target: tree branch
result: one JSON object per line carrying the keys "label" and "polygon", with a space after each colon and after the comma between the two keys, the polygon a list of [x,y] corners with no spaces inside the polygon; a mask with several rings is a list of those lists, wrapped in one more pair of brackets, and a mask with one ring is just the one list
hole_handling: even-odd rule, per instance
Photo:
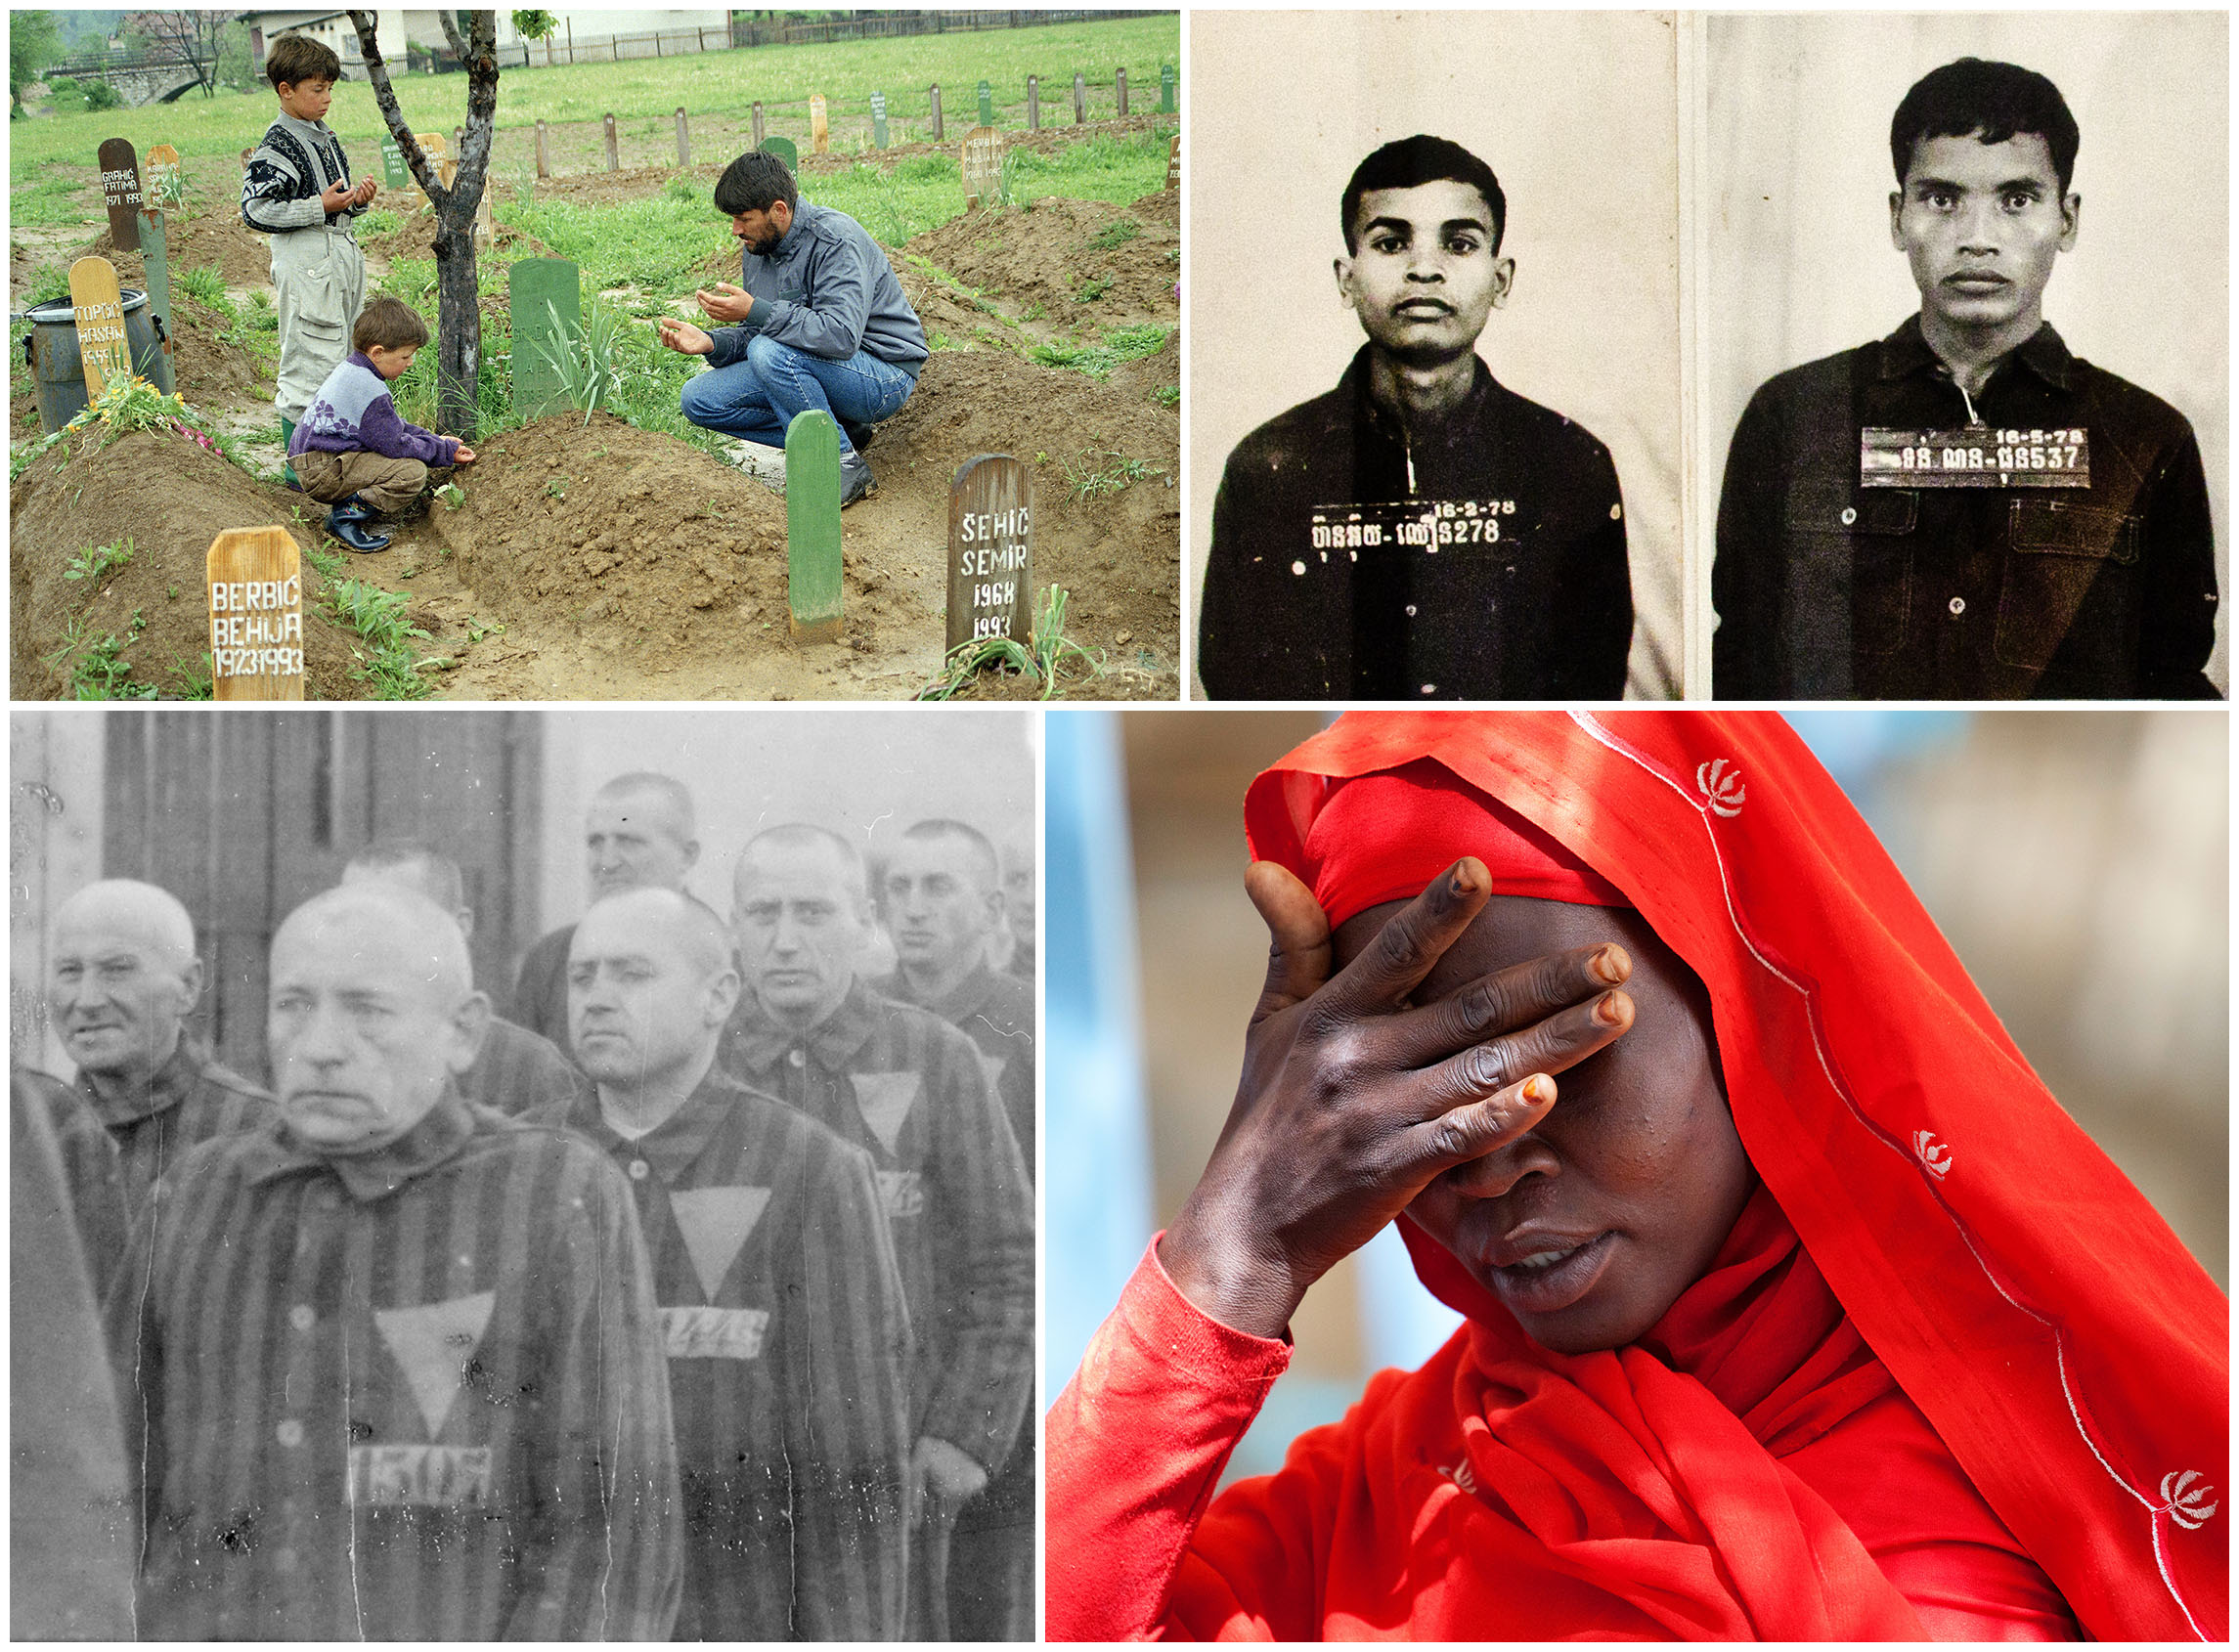
{"label": "tree branch", "polygon": [[376,41],[377,13],[354,10],[347,13],[357,33],[368,77],[388,129],[415,179],[440,212],[450,194],[405,120],[390,83],[387,67]]}

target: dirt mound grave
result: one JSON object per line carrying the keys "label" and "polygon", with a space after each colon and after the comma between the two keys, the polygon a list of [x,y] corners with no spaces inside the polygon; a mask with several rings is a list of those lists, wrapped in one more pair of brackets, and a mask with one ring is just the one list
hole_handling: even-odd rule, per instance
{"label": "dirt mound grave", "polygon": [[[403,219],[398,228],[381,235],[361,238],[362,249],[374,258],[389,262],[402,258],[433,260],[437,219],[433,208],[422,203],[416,191],[407,196],[390,196],[388,212]],[[479,258],[495,258],[506,263],[525,258],[557,256],[549,245],[528,232],[497,220],[494,241],[480,249]]]}
{"label": "dirt mound grave", "polygon": [[1034,579],[1037,588],[1054,583],[1069,591],[1068,633],[1106,654],[1117,674],[1070,694],[1170,699],[1175,692],[1178,654],[1179,425],[1177,414],[1130,389],[1078,373],[1042,369],[1007,352],[940,352],[930,360],[902,412],[881,428],[867,455],[881,480],[881,531],[895,543],[945,545],[947,488],[956,468],[978,453],[1009,453],[1033,464],[1035,494]]}
{"label": "dirt mound grave", "polygon": [[1170,254],[1179,247],[1178,220],[1158,212],[1092,201],[1046,197],[1030,206],[967,213],[912,239],[905,249],[968,285],[998,296],[1021,315],[1036,309],[1053,323],[1080,327],[1177,322],[1179,264]]}
{"label": "dirt mound grave", "polygon": [[[208,267],[216,267],[227,286],[241,289],[271,285],[270,239],[249,229],[237,208],[218,207],[184,218],[165,216],[165,257],[176,286],[181,271]],[[144,265],[140,251],[117,252],[108,228],[92,241],[71,254],[71,258],[97,254],[111,261],[123,285],[144,285]]]}
{"label": "dirt mound grave", "polygon": [[[565,620],[602,643],[635,645],[653,637],[680,650],[736,650],[764,637],[774,647],[788,646],[785,501],[762,483],[672,437],[643,431],[605,414],[561,413],[540,419],[488,441],[476,465],[461,475],[465,504],[431,506],[429,527],[456,555],[455,574],[491,610],[507,619]],[[867,653],[895,609],[884,575],[851,555],[846,588],[850,647]]]}
{"label": "dirt mound grave", "polygon": [[[74,434],[27,466],[11,487],[11,693],[17,699],[54,699],[69,694],[70,661],[49,662],[73,634],[91,641],[113,635],[135,684],[154,684],[164,697],[178,697],[208,647],[205,558],[213,539],[227,528],[274,523],[289,525],[299,544],[316,544],[316,537],[292,517],[300,497],[259,483],[208,449],[175,434],[137,432],[105,443],[99,426]],[[307,694],[320,699],[364,698],[368,688],[349,674],[363,661],[357,634],[333,622],[318,602],[325,584],[307,559],[303,566]],[[116,544],[128,537],[134,544],[131,562],[100,581],[67,578],[70,560],[91,547]]]}

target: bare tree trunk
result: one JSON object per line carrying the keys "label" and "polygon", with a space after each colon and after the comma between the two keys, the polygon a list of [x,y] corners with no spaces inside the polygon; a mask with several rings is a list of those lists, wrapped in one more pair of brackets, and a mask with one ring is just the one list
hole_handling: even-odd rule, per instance
{"label": "bare tree trunk", "polygon": [[[447,190],[405,122],[377,45],[375,13],[351,10],[367,71],[385,122],[414,176],[434,205],[438,224],[434,240],[438,292],[438,430],[470,441],[477,425],[480,322],[473,222],[484,192],[492,146],[499,70],[496,60],[496,12],[472,11],[461,55],[469,72],[467,110],[453,186]],[[448,13],[440,13],[448,35],[457,40]]]}

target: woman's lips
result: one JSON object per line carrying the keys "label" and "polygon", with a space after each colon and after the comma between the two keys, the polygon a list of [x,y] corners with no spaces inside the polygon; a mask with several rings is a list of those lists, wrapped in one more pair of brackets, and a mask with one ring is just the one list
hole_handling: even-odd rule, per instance
{"label": "woman's lips", "polygon": [[1487,1276],[1504,1304],[1518,1313],[1545,1315],[1570,1307],[1590,1292],[1600,1281],[1613,1251],[1614,1232],[1604,1232],[1585,1241],[1550,1237],[1501,1245],[1502,1253],[1518,1255],[1518,1261],[1506,1265],[1489,1265]]}

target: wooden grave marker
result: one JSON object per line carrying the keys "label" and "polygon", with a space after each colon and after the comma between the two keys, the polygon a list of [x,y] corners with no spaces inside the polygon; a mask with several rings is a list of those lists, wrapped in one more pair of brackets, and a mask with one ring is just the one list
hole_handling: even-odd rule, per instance
{"label": "wooden grave marker", "polygon": [[983,204],[993,205],[999,194],[1005,147],[1004,134],[998,129],[983,125],[966,134],[961,152],[961,168],[968,210]]}
{"label": "wooden grave marker", "polygon": [[183,212],[185,206],[184,184],[178,152],[169,143],[153,146],[146,157],[143,182],[148,204]]}
{"label": "wooden grave marker", "polygon": [[957,470],[950,493],[946,630],[946,649],[999,635],[1027,643],[1032,620],[1031,537],[1032,502],[1032,470],[1027,462],[1009,455],[980,455]]}
{"label": "wooden grave marker", "polygon": [[984,78],[978,82],[976,90],[980,125],[985,127],[993,125],[990,82]]}
{"label": "wooden grave marker", "polygon": [[679,106],[675,111],[676,130],[680,167],[688,167],[690,163],[687,119],[685,109]]}
{"label": "wooden grave marker", "polygon": [[574,261],[554,258],[531,258],[512,263],[508,273],[508,299],[512,343],[513,411],[522,417],[533,418],[573,406],[556,368],[538,345],[556,351],[564,350],[581,329],[580,270]]}
{"label": "wooden grave marker", "polygon": [[213,701],[303,701],[305,684],[302,585],[299,548],[285,527],[269,526],[227,530],[216,537],[206,556],[206,570]]}
{"label": "wooden grave marker", "polygon": [[[535,124],[535,148],[537,176],[540,180],[549,178],[549,139],[547,123],[541,119]],[[548,53],[549,43],[548,38]]]}
{"label": "wooden grave marker", "polygon": [[809,102],[812,152],[815,153],[829,152],[828,108],[824,96],[819,93],[811,95]]}
{"label": "wooden grave marker", "polygon": [[873,91],[870,100],[874,148],[882,150],[890,146],[887,104],[884,91]]}
{"label": "wooden grave marker", "polygon": [[1172,113],[1176,111],[1176,99],[1177,79],[1175,65],[1168,64],[1161,65],[1161,99],[1160,113]]}
{"label": "wooden grave marker", "polygon": [[1177,133],[1171,141],[1164,189],[1170,192],[1179,190],[1181,182],[1181,136]]}
{"label": "wooden grave marker", "polygon": [[615,118],[611,113],[604,115],[602,123],[606,163],[606,169],[611,172],[619,170],[618,141]]}
{"label": "wooden grave marker", "polygon": [[126,138],[112,138],[102,143],[98,150],[98,161],[113,250],[121,252],[139,250],[139,214],[143,205],[143,195],[135,148]]}
{"label": "wooden grave marker", "polygon": [[1126,71],[1123,66],[1116,69],[1116,83],[1118,115],[1123,119],[1128,113],[1128,95]]}
{"label": "wooden grave marker", "polygon": [[774,136],[766,140],[762,146],[764,151],[780,159],[790,171],[798,171],[798,149],[792,140],[779,136]]}
{"label": "wooden grave marker", "polygon": [[[449,141],[442,133],[417,133],[413,135],[419,146],[428,164],[442,186],[448,189],[455,174],[455,164],[451,158]],[[431,199],[422,190],[423,198]]]}
{"label": "wooden grave marker", "polygon": [[1040,121],[1038,88],[1038,77],[1031,74],[1028,78],[1028,108],[1029,129],[1034,131],[1040,130]]}
{"label": "wooden grave marker", "polygon": [[766,133],[764,107],[759,100],[752,104],[752,132],[754,149],[760,151],[765,147]]}
{"label": "wooden grave marker", "polygon": [[1085,122],[1085,92],[1083,75],[1078,70],[1074,77],[1074,103],[1075,118],[1076,126]]}
{"label": "wooden grave marker", "polygon": [[929,89],[933,132],[932,141],[938,145],[944,141],[944,121],[940,87],[936,82]]}
{"label": "wooden grave marker", "polygon": [[74,261],[69,270],[69,286],[88,402],[98,401],[111,377],[132,375],[130,350],[115,269],[106,258],[90,256]]}
{"label": "wooden grave marker", "polygon": [[382,160],[384,185],[389,189],[399,191],[416,186],[417,182],[393,135],[384,135],[380,147]]}
{"label": "wooden grave marker", "polygon": [[168,395],[175,390],[172,327],[173,317],[167,257],[166,217],[151,196],[150,202],[138,215],[148,311],[157,350],[150,364],[152,380],[158,390]]}
{"label": "wooden grave marker", "polygon": [[838,427],[830,415],[814,409],[796,415],[787,429],[785,455],[790,632],[794,640],[814,643],[840,640],[843,604],[840,452]]}

